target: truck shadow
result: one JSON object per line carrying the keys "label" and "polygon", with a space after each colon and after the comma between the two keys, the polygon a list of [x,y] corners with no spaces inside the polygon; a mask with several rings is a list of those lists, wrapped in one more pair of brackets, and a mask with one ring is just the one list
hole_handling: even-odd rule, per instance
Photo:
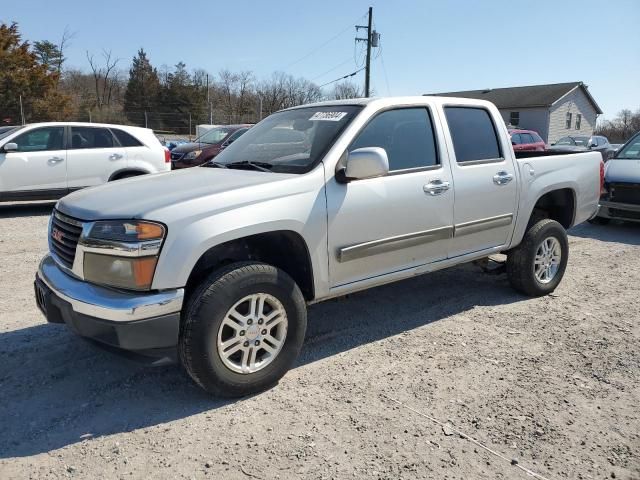
{"label": "truck shadow", "polygon": [[0,218],[12,218],[34,216],[46,216],[50,215],[52,210],[55,205],[56,201],[46,201],[42,202],[16,203],[0,204]]}
{"label": "truck shadow", "polygon": [[[53,450],[91,438],[140,429],[159,429],[169,422],[245,400],[228,400],[213,398],[202,391],[176,366],[154,368],[140,365],[96,348],[70,333],[64,326],[44,324],[0,334],[0,403],[3,407],[0,414],[0,458],[28,456]],[[504,277],[479,275],[475,267],[466,265],[366,291],[310,307],[307,339],[296,368],[383,338],[421,327],[480,305],[502,305],[526,299],[510,289]]]}
{"label": "truck shadow", "polygon": [[570,230],[569,234],[576,237],[586,238],[590,238],[605,242],[619,243],[640,246],[640,223],[626,223],[613,221],[606,225],[601,225],[585,223],[578,225]]}

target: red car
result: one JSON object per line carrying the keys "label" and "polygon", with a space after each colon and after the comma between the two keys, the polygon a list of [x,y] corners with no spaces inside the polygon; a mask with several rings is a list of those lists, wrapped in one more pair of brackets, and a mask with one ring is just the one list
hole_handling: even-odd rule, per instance
{"label": "red car", "polygon": [[212,159],[225,148],[248,130],[253,125],[249,124],[242,124],[238,125],[231,125],[216,127],[206,132],[192,142],[179,145],[174,148],[171,152],[171,157],[172,169],[177,169],[188,168],[200,165]]}
{"label": "red car", "polygon": [[539,136],[537,132],[531,130],[513,129],[509,129],[509,132],[514,151],[546,151],[546,145],[543,139]]}

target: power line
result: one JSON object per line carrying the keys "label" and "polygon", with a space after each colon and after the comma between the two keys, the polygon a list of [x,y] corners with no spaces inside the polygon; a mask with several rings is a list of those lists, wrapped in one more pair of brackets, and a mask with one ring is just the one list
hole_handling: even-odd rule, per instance
{"label": "power line", "polygon": [[319,86],[319,89],[323,87],[347,78],[354,76],[361,71],[365,69],[365,67],[363,67],[349,74],[331,81]]}
{"label": "power line", "polygon": [[349,58],[344,61],[329,70],[326,71],[320,75],[317,76],[310,80],[312,81],[312,82],[334,71],[348,63],[352,61],[352,60],[353,59]]}
{"label": "power line", "polygon": [[[342,35],[347,31],[353,28],[353,24],[350,24],[349,26],[328,40],[317,47],[313,49],[305,55],[294,61],[289,64],[280,70],[285,71],[292,66],[295,65],[309,57]],[[356,21],[360,20],[367,15],[366,14],[359,17]]]}

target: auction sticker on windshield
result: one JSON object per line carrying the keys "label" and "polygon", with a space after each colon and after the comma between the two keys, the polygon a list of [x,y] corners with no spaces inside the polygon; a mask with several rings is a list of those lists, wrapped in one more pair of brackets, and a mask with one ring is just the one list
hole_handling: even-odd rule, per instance
{"label": "auction sticker on windshield", "polygon": [[340,121],[343,117],[347,115],[347,112],[317,112],[308,120],[313,121]]}

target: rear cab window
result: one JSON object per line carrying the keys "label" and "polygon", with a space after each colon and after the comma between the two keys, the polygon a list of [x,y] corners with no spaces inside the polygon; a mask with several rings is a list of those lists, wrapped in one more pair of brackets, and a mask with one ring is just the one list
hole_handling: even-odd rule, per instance
{"label": "rear cab window", "polygon": [[497,133],[494,123],[488,110],[481,107],[453,106],[445,106],[444,109],[455,152],[456,162],[461,165],[479,163],[499,162],[503,160]]}

